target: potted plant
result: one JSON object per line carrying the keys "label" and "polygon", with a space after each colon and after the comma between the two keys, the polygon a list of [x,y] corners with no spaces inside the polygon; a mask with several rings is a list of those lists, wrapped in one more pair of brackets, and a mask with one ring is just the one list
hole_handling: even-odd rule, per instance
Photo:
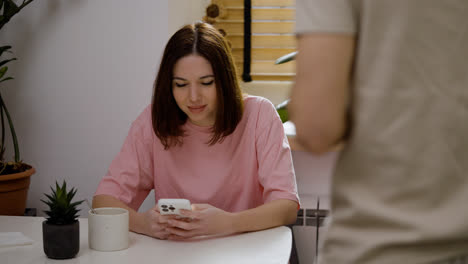
{"label": "potted plant", "polygon": [[79,234],[79,221],[77,220],[79,209],[76,207],[81,204],[84,200],[72,202],[77,190],[74,188],[67,192],[66,182],[64,180],[61,187],[56,181],[54,190],[51,186],[52,194],[44,194],[48,199],[47,201],[40,199],[49,207],[49,211],[44,211],[48,217],[42,224],[43,236],[43,246],[44,252],[48,258],[57,259],[67,259],[75,257],[79,250],[80,243]]}
{"label": "potted plant", "polygon": [[276,110],[278,113],[283,124],[284,123],[288,121],[289,121],[289,115],[287,109],[288,104],[290,100],[291,99],[286,99],[286,100],[282,102],[275,106]]}
{"label": "potted plant", "polygon": [[[0,120],[1,128],[0,151],[0,215],[24,215],[26,204],[27,194],[30,182],[30,176],[35,173],[35,169],[31,166],[22,162],[20,155],[18,141],[13,124],[11,116],[4,101],[0,90]],[[16,14],[22,9],[34,0],[22,0],[21,4],[16,4],[14,0],[0,0],[0,30]],[[3,56],[10,52],[11,46],[0,46],[0,83],[2,86],[5,82],[14,78],[6,75],[8,68],[6,64],[17,59],[15,58],[6,58]],[[14,149],[14,161],[8,161],[5,158],[5,129],[9,127]]]}

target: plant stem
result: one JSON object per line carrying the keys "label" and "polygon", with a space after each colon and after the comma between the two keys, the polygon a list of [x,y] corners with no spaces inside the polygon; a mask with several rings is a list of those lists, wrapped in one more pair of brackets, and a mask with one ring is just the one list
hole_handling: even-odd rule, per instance
{"label": "plant stem", "polygon": [[23,0],[22,4],[19,6],[16,5],[15,1],[11,0],[2,0],[3,6],[3,10],[2,19],[0,19],[0,29],[8,22],[9,22],[12,17],[16,14],[23,8],[35,0]]}
{"label": "plant stem", "polygon": [[13,140],[15,156],[14,154],[14,161],[17,163],[21,162],[21,161],[18,142],[15,130],[13,124],[12,120],[8,111],[1,95],[0,93],[0,108],[1,106],[4,110],[9,124],[11,135]]}

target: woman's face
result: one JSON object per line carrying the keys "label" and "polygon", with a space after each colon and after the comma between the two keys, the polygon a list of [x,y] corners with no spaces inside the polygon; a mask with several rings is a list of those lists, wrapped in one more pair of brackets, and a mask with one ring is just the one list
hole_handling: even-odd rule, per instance
{"label": "woman's face", "polygon": [[190,122],[200,126],[213,126],[216,120],[217,100],[217,96],[214,73],[210,63],[203,57],[194,54],[183,57],[177,61],[174,67],[172,84],[173,94],[178,107],[187,115]]}

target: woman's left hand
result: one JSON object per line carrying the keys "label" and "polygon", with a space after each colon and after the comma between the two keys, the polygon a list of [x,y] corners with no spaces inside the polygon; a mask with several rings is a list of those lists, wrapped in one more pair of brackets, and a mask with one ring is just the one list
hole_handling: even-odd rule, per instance
{"label": "woman's left hand", "polygon": [[168,239],[174,240],[178,240],[190,238],[197,236],[212,235],[226,235],[235,233],[233,222],[233,214],[207,204],[192,204],[192,211],[188,210],[180,210],[181,215],[188,218],[190,220],[178,219],[172,219],[168,221],[166,231],[170,233]]}

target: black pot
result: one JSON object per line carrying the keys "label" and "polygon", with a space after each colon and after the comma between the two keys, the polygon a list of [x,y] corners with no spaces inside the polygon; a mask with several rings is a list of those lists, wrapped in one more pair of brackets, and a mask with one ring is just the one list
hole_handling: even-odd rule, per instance
{"label": "black pot", "polygon": [[65,259],[74,258],[79,251],[80,244],[79,235],[79,221],[76,220],[74,223],[66,225],[55,225],[47,223],[45,220],[42,225],[43,233],[43,246],[44,252],[48,258],[55,259]]}

